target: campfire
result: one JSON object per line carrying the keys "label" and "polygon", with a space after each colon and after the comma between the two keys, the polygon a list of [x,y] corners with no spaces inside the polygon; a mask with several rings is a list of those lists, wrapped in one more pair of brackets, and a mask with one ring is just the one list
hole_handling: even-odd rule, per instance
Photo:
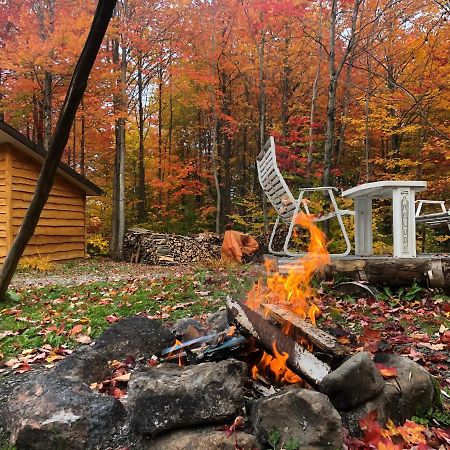
{"label": "campfire", "polygon": [[[225,356],[236,355],[250,363],[250,374],[253,380],[267,384],[283,385],[308,382],[315,386],[332,370],[325,360],[335,363],[350,352],[339,344],[335,338],[316,327],[316,319],[320,313],[316,298],[316,293],[311,283],[315,273],[323,269],[330,261],[326,245],[325,235],[315,224],[312,216],[300,213],[297,220],[297,224],[309,231],[310,237],[308,252],[300,260],[301,270],[291,270],[286,277],[273,270],[270,261],[266,262],[266,277],[255,284],[248,294],[246,301],[242,302],[228,298],[227,303],[227,310],[230,328],[220,335],[197,336],[184,342],[177,340],[175,345],[163,351],[160,356],[162,361],[177,361],[181,365],[207,360],[216,360],[221,352]],[[321,351],[321,360],[313,354],[314,348]],[[260,359],[254,362],[255,354],[260,355]]]}

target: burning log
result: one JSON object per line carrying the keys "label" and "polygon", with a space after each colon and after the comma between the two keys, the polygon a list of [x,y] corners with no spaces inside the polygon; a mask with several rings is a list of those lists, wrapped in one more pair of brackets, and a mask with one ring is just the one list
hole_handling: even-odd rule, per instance
{"label": "burning log", "polygon": [[350,350],[346,347],[338,343],[337,339],[319,328],[310,324],[285,307],[280,305],[263,304],[262,306],[265,312],[267,312],[269,316],[275,320],[283,327],[287,325],[290,327],[290,334],[297,340],[300,338],[305,338],[316,347],[325,352],[340,357],[350,354]]}
{"label": "burning log", "polygon": [[299,344],[289,337],[284,334],[280,329],[270,323],[264,316],[262,312],[252,310],[245,305],[228,297],[227,302],[227,308],[229,319],[233,320],[241,329],[244,334],[253,336],[269,353],[273,353],[274,343],[279,353],[288,353],[288,358],[285,364],[294,372],[300,375],[309,382],[314,385],[319,385],[321,381],[331,370],[327,364],[321,361]]}

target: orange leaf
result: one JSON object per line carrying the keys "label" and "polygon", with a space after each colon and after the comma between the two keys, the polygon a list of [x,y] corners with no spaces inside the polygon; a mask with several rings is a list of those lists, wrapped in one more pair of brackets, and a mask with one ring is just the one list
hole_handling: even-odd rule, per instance
{"label": "orange leaf", "polygon": [[426,441],[424,434],[425,428],[424,426],[411,421],[406,421],[403,426],[398,426],[397,429],[399,435],[403,438],[406,443],[412,444],[416,444],[425,443]]}
{"label": "orange leaf", "polygon": [[366,416],[359,421],[360,426],[364,434],[364,441],[370,444],[376,445],[382,438],[382,428],[377,420],[377,415],[378,415],[376,410],[372,411]]}
{"label": "orange leaf", "polygon": [[381,374],[384,378],[389,378],[396,377],[397,375],[397,369],[394,367],[388,367],[381,363],[376,363],[376,367],[377,367]]}
{"label": "orange leaf", "polygon": [[16,374],[21,374],[27,372],[31,370],[31,366],[27,363],[21,363],[18,368],[13,372]]}
{"label": "orange leaf", "polygon": [[119,318],[114,315],[109,315],[105,317],[105,319],[108,323],[112,323],[111,324],[116,322],[119,321]]}
{"label": "orange leaf", "polygon": [[83,326],[79,324],[77,325],[76,325],[70,330],[69,335],[70,336],[72,336],[78,334],[82,331]]}
{"label": "orange leaf", "polygon": [[378,450],[403,450],[403,448],[401,445],[397,445],[393,443],[390,439],[383,438],[378,444],[377,447]]}

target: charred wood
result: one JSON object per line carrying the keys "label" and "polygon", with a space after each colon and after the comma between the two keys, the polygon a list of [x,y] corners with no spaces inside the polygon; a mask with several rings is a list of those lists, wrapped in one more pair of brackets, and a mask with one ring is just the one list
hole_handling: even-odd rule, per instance
{"label": "charred wood", "polygon": [[243,334],[249,336],[253,336],[267,352],[273,354],[274,345],[279,353],[285,353],[289,354],[286,364],[293,372],[301,376],[311,384],[317,386],[326,375],[331,372],[331,368],[325,363],[320,360],[293,339],[283,333],[280,329],[273,325],[267,320],[262,311],[258,311],[252,310],[245,305],[228,297],[227,302],[227,308],[229,320],[235,323]]}

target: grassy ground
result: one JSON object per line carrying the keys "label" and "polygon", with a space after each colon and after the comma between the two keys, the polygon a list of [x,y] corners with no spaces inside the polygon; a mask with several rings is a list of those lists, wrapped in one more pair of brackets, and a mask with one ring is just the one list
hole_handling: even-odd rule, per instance
{"label": "grassy ground", "polygon": [[[112,323],[122,317],[143,313],[152,318],[171,321],[187,316],[201,316],[222,306],[227,295],[242,299],[260,269],[251,267],[214,264],[208,267],[199,265],[195,267],[156,267],[134,265],[96,259],[88,261],[58,265],[49,274],[21,273],[14,280],[13,288],[20,298],[20,303],[12,301],[2,304],[0,328],[0,355],[9,366],[19,362],[34,362],[35,355],[46,353],[35,361],[51,363],[56,354],[64,354],[64,348],[70,349],[82,343],[88,343]],[[64,279],[64,284],[53,284],[58,278]]]}
{"label": "grassy ground", "polygon": [[[18,272],[11,287],[19,295],[19,301],[10,301],[0,306],[0,379],[3,375],[26,376],[30,370],[53,366],[76,346],[89,344],[106,328],[122,317],[140,313],[169,323],[186,316],[195,316],[201,320],[207,313],[223,306],[226,295],[242,300],[254,281],[262,276],[262,267],[257,265],[225,265],[215,262],[191,266],[155,267],[95,259],[58,264],[49,272]],[[427,368],[438,380],[442,389],[450,394],[449,342],[450,334],[450,298],[438,292],[431,292],[415,286],[399,290],[382,289],[377,299],[368,299],[354,295],[335,296],[333,283],[322,283],[317,290],[317,302],[322,311],[319,324],[337,336],[340,342],[356,349],[394,351],[409,357]],[[450,427],[450,415],[445,408],[420,419],[431,426]]]}

